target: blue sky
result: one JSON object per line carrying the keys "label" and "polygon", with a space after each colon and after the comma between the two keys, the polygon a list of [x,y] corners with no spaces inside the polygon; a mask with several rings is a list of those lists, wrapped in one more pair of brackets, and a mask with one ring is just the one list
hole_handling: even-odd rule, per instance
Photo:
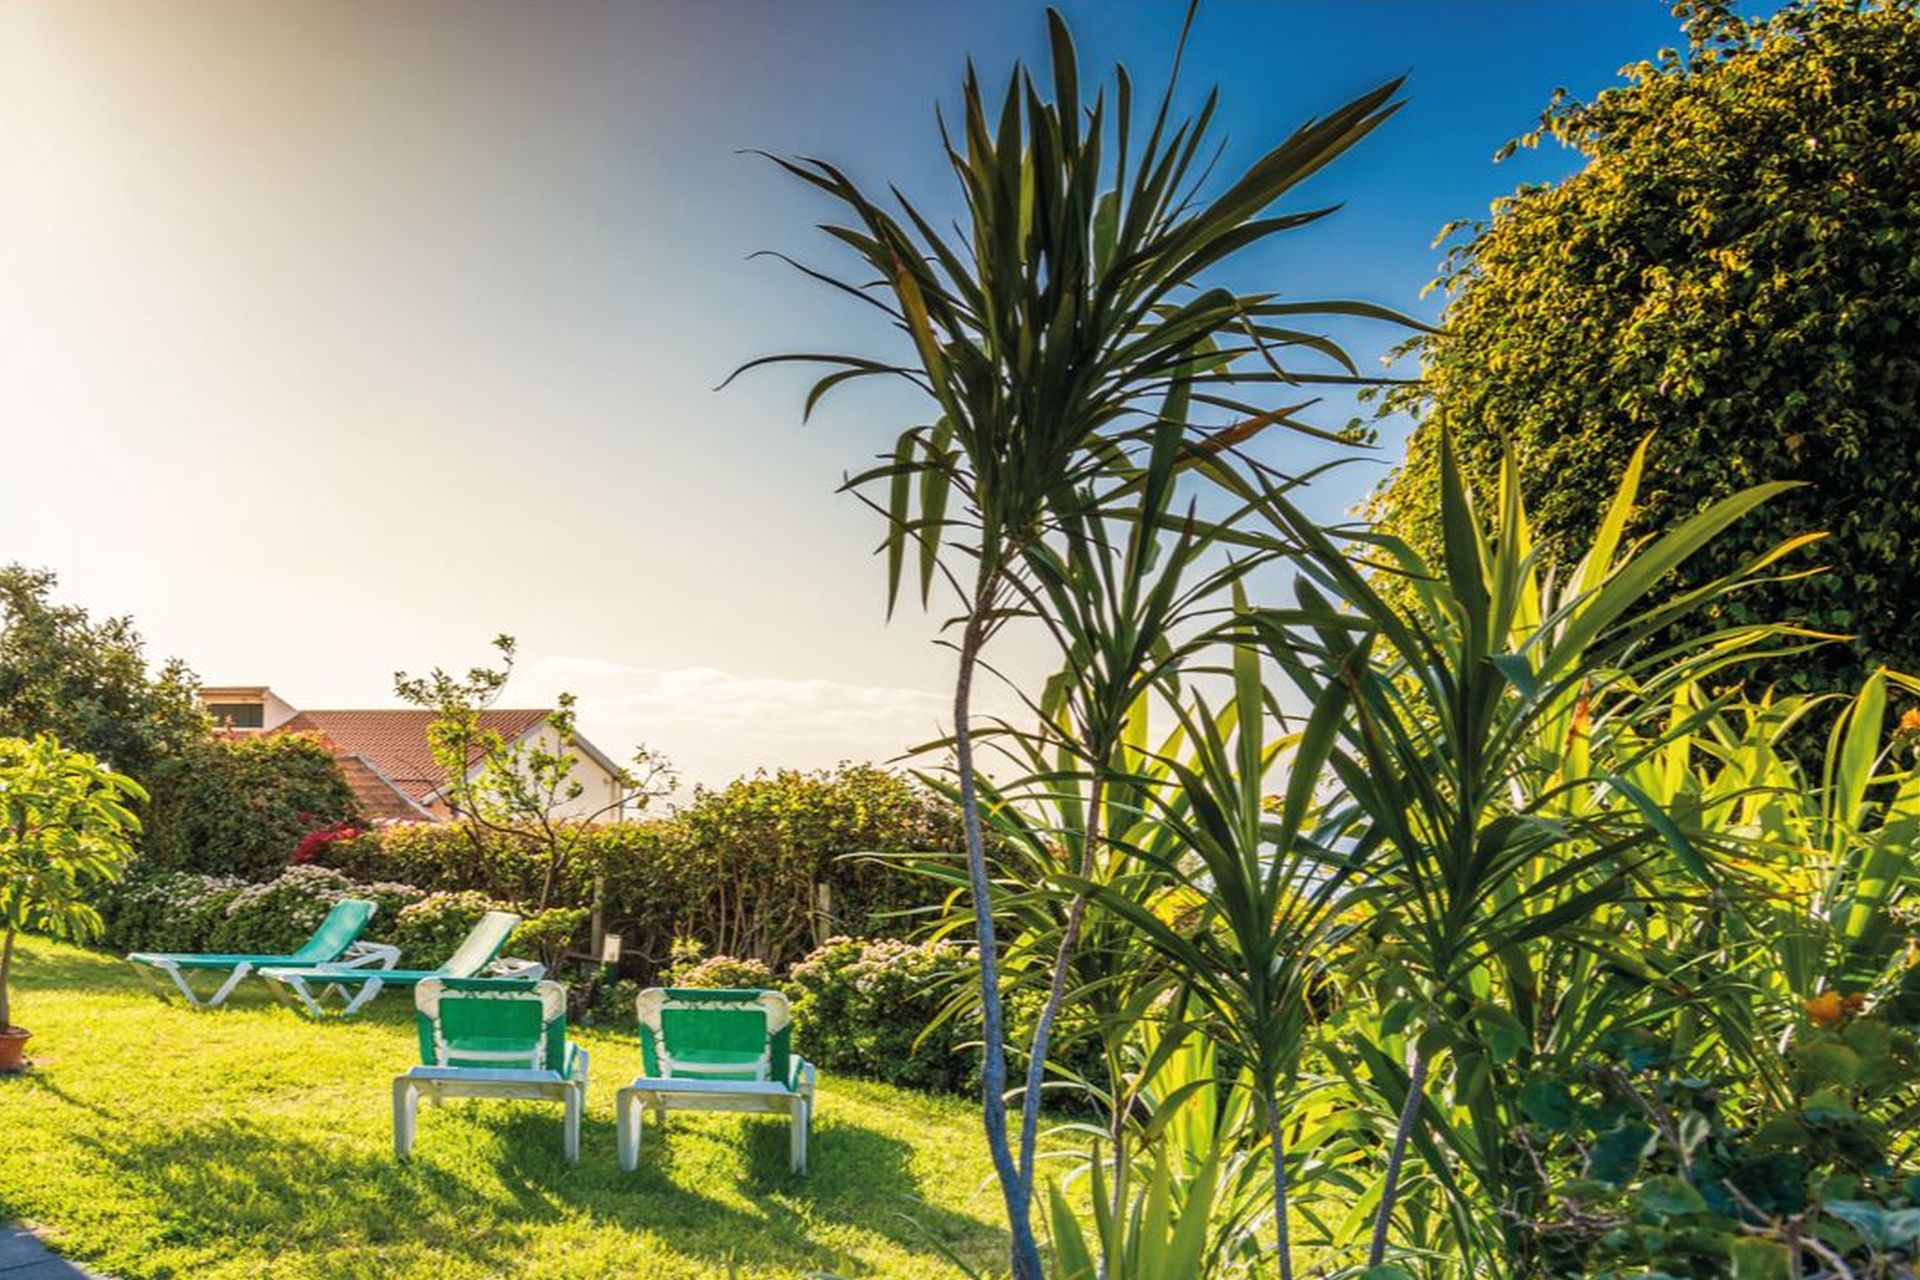
{"label": "blue sky", "polygon": [[[952,198],[932,129],[935,101],[952,103],[967,56],[991,78],[1044,51],[1043,6],[1026,0],[789,0],[425,5],[17,0],[0,13],[0,406],[12,491],[0,508],[0,556],[58,570],[67,595],[102,611],[133,612],[158,653],[182,655],[211,683],[269,683],[306,707],[387,704],[394,670],[480,661],[496,631],[519,635],[525,668],[514,702],[579,690],[587,732],[617,754],[644,738],[708,782],[752,768],[882,756],[937,732],[949,666],[926,618],[884,619],[872,517],[832,489],[916,413],[900,395],[854,395],[799,426],[800,375],[773,372],[713,390],[739,361],[800,346],[884,351],[892,338],[856,308],[753,251],[833,261],[811,224],[830,210],[745,148],[822,155],[872,185],[892,180],[936,208]],[[1524,182],[1567,173],[1571,159],[1551,150],[1492,165],[1495,148],[1530,125],[1556,85],[1589,94],[1679,35],[1657,0],[1568,3],[1210,3],[1203,7],[1183,72],[1183,101],[1219,84],[1229,173],[1308,117],[1394,75],[1409,75],[1401,115],[1301,191],[1300,203],[1343,203],[1336,217],[1245,256],[1226,276],[1240,287],[1363,298],[1433,316],[1434,232]],[[1163,83],[1183,6],[1133,1],[1066,4],[1087,79],[1123,60],[1143,87]],[[1323,484],[1313,504],[1331,515],[1352,506],[1397,450],[1391,436],[1375,462]],[[1374,362],[1396,334],[1362,327],[1341,332],[1355,355]]]}

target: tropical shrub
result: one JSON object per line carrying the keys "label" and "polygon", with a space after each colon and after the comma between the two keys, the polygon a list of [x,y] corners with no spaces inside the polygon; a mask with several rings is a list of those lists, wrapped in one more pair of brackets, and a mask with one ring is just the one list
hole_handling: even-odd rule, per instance
{"label": "tropical shrub", "polygon": [[1800,563],[1819,572],[1725,601],[1688,628],[1775,618],[1860,638],[1757,668],[1756,680],[1786,689],[1852,690],[1876,663],[1920,670],[1920,640],[1910,616],[1920,577],[1920,191],[1920,96],[1912,90],[1920,57],[1920,11],[1911,0],[1795,0],[1750,21],[1715,0],[1688,2],[1690,49],[1628,68],[1629,82],[1582,103],[1557,95],[1537,133],[1583,155],[1585,167],[1560,183],[1519,189],[1450,251],[1439,282],[1450,294],[1441,331],[1414,339],[1424,378],[1385,402],[1421,417],[1404,464],[1376,501],[1375,516],[1426,552],[1438,543],[1437,471],[1442,433],[1450,433],[1470,485],[1491,492],[1509,446],[1519,456],[1523,492],[1553,558],[1568,564],[1595,534],[1614,479],[1644,434],[1657,430],[1645,499],[1648,527],[1665,527],[1753,483],[1791,480],[1804,484],[1681,571],[1676,590],[1710,581],[1787,536],[1826,530],[1831,540]]}
{"label": "tropical shrub", "polygon": [[1538,1239],[1532,1251],[1547,1274],[1622,1280],[1651,1273],[1682,1277],[1829,1275],[1895,1277],[1920,1244],[1920,1182],[1909,1145],[1897,1140],[1920,1073],[1920,969],[1914,969],[1861,1013],[1867,994],[1811,998],[1791,1031],[1791,1044],[1763,1070],[1784,1084],[1779,1096],[1755,1095],[1731,1074],[1705,1080],[1678,1069],[1671,1026],[1616,1032],[1574,1069],[1535,1075],[1527,1084],[1514,1141],[1530,1160],[1555,1173],[1550,1195],[1524,1225]]}
{"label": "tropical shrub", "polygon": [[954,942],[909,943],[898,939],[865,940],[841,937],[830,940],[791,968],[784,985],[792,996],[796,1049],[825,1070],[849,1072],[904,1086],[957,1092],[977,1080],[977,1066],[965,1047],[979,1037],[977,1020],[952,1016],[951,1005],[973,979],[977,968],[976,953]]}
{"label": "tropical shrub", "polygon": [[264,880],[288,866],[313,831],[364,822],[357,801],[328,746],[319,737],[301,734],[277,734],[266,736],[219,736],[189,745],[155,764],[142,849],[149,861],[164,868]]}

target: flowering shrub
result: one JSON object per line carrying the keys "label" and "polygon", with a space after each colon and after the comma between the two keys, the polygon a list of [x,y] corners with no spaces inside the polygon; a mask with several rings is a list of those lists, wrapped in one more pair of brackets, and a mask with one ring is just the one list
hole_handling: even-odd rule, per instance
{"label": "flowering shrub", "polygon": [[224,920],[227,906],[247,885],[238,878],[148,869],[106,888],[95,903],[103,919],[103,941],[115,949],[170,952],[207,950],[216,925]]}
{"label": "flowering shrub", "polygon": [[311,829],[295,847],[290,860],[294,866],[306,865],[333,843],[339,841],[357,839],[362,833],[361,828],[348,821],[344,820]]}
{"label": "flowering shrub", "polygon": [[666,977],[666,985],[687,988],[724,989],[772,989],[777,987],[772,971],[764,962],[757,959],[715,956],[690,965],[670,969]]}
{"label": "flowering shrub", "polygon": [[428,894],[399,912],[392,941],[400,948],[403,965],[410,968],[431,968],[446,961],[487,911],[512,909],[509,905],[472,891]]}
{"label": "flowering shrub", "polygon": [[974,1072],[973,1056],[962,1048],[979,1036],[971,1008],[955,1017],[945,1016],[947,1005],[973,978],[978,955],[970,949],[948,941],[913,944],[895,939],[867,940],[839,937],[831,939],[791,969],[786,986],[793,996],[796,1049],[823,1069],[853,1072],[904,1086],[957,1091],[968,1087]]}
{"label": "flowering shrub", "polygon": [[256,952],[275,955],[299,947],[337,901],[349,897],[374,901],[377,909],[363,936],[372,941],[390,941],[402,909],[425,896],[411,886],[388,883],[357,883],[324,868],[289,868],[274,880],[254,885],[235,878],[147,868],[107,892],[99,903],[107,944],[119,950]]}

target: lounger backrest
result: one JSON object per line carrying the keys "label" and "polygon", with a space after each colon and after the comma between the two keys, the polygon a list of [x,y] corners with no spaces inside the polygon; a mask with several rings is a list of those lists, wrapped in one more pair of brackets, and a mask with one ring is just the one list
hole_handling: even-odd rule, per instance
{"label": "lounger backrest", "polygon": [[649,989],[641,993],[636,1003],[645,1069],[650,1076],[672,1078],[786,1081],[789,1066],[790,1010],[786,997],[777,991],[742,989]]}
{"label": "lounger backrest", "polygon": [[496,958],[521,919],[516,913],[489,910],[474,927],[460,946],[437,972],[442,977],[467,979],[475,977]]}
{"label": "lounger backrest", "polygon": [[290,956],[295,964],[322,964],[338,960],[357,939],[376,909],[376,904],[370,901],[343,899],[335,904],[309,940]]}
{"label": "lounger backrest", "polygon": [[566,1054],[566,988],[559,983],[504,980],[427,978],[415,987],[416,1023],[423,1063],[433,1066],[522,1068],[564,1071]]}

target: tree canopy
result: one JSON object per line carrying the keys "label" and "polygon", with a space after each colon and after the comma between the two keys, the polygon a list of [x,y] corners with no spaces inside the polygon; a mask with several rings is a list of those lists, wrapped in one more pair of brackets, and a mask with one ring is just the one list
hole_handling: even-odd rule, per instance
{"label": "tree canopy", "polygon": [[1665,527],[1748,485],[1784,479],[1803,484],[1684,571],[1681,586],[1709,581],[1786,536],[1820,529],[1830,536],[1797,559],[1807,579],[1757,588],[1699,623],[1787,620],[1856,639],[1756,671],[1755,678],[1804,689],[1851,689],[1874,664],[1920,668],[1920,636],[1906,612],[1920,584],[1920,18],[1913,0],[1793,0],[1767,20],[1743,20],[1720,2],[1681,4],[1690,46],[1625,69],[1626,82],[1582,103],[1557,92],[1538,129],[1515,146],[1551,139],[1586,156],[1583,169],[1560,183],[1520,188],[1449,250],[1436,285],[1449,293],[1442,334],[1415,337],[1425,382],[1389,395],[1385,403],[1419,418],[1405,463],[1374,500],[1374,517],[1425,550],[1438,543],[1437,474],[1440,435],[1448,432],[1470,484],[1492,493],[1509,441],[1521,464],[1521,485],[1545,546],[1562,562],[1593,538],[1614,480],[1644,436],[1653,435],[1643,510],[1648,528]]}
{"label": "tree canopy", "polygon": [[159,760],[205,738],[209,724],[196,699],[197,677],[176,658],[151,669],[146,659],[143,639],[127,616],[94,620],[84,607],[54,602],[55,574],[14,564],[0,569],[0,736],[29,738],[42,733],[55,735],[63,744],[106,760],[115,769],[145,781]]}

